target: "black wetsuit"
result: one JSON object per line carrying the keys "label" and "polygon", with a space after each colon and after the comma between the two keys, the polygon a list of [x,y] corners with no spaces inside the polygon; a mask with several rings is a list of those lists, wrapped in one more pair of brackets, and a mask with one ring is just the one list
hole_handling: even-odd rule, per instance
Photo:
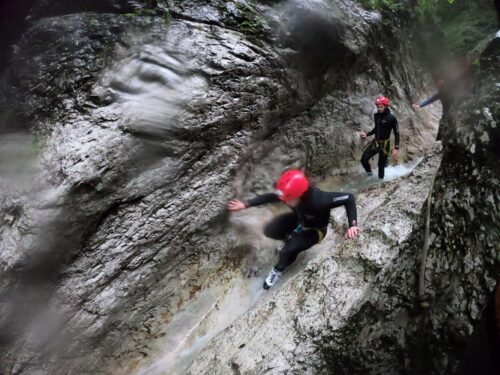
{"label": "black wetsuit", "polygon": [[437,140],[441,140],[442,136],[443,129],[445,125],[447,116],[449,112],[449,108],[451,107],[452,103],[452,95],[446,94],[444,90],[441,90],[429,98],[419,103],[420,108],[422,108],[433,103],[438,100],[440,100],[442,104],[442,116],[439,123],[438,133],[436,139]]}
{"label": "black wetsuit", "polygon": [[364,152],[361,159],[362,164],[367,173],[371,174],[371,168],[369,160],[378,153],[379,154],[378,165],[378,172],[379,178],[384,179],[384,171],[390,151],[390,142],[389,140],[391,131],[394,131],[395,139],[395,148],[399,150],[400,136],[398,123],[396,117],[392,114],[388,108],[382,113],[378,112],[374,114],[375,127],[366,135],[368,136],[375,135],[375,140]]}
{"label": "black wetsuit", "polygon": [[[357,218],[355,200],[353,195],[349,193],[326,192],[314,187],[310,187],[308,191],[303,194],[297,207],[291,209],[295,212],[281,215],[275,218],[265,226],[264,232],[266,236],[275,239],[285,241],[285,245],[280,251],[279,260],[275,267],[279,271],[284,271],[290,264],[294,262],[298,254],[303,251],[308,249],[323,239],[326,234],[330,215],[330,209],[344,205],[345,207],[349,223],[349,227],[357,226]],[[278,196],[273,193],[268,193],[256,197],[246,202],[248,207],[256,206],[268,203],[281,202]]]}

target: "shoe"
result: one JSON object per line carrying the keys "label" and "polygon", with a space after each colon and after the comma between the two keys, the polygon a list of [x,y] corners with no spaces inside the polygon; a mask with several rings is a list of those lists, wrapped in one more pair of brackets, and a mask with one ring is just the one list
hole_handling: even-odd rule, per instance
{"label": "shoe", "polygon": [[267,290],[276,283],[281,276],[282,274],[283,273],[278,271],[273,267],[268,276],[265,280],[263,286],[263,288]]}

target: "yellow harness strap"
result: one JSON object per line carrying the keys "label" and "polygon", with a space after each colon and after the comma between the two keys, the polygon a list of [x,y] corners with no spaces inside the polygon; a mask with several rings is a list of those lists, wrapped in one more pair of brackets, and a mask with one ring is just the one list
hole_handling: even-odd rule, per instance
{"label": "yellow harness strap", "polygon": [[314,228],[303,227],[303,230],[313,230],[317,232],[318,236],[318,243],[319,243],[323,240],[325,235],[324,234],[322,229]]}
{"label": "yellow harness strap", "polygon": [[391,139],[385,139],[387,140],[376,141],[378,144],[380,148],[385,155],[389,155],[391,151],[392,146],[390,140]]}

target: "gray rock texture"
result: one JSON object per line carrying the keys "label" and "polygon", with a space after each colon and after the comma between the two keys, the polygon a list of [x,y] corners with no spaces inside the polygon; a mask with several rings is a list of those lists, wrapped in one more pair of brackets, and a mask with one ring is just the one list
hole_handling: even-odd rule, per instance
{"label": "gray rock texture", "polygon": [[[332,254],[319,257],[310,263],[303,272],[262,305],[245,315],[215,339],[194,362],[189,372],[193,374],[206,373],[276,374],[293,373],[368,373],[387,374],[418,373],[433,374],[454,373],[466,343],[479,319],[498,278],[500,262],[498,242],[499,230],[499,181],[498,148],[500,137],[498,125],[499,115],[499,40],[496,36],[481,55],[481,72],[474,91],[449,120],[445,129],[443,158],[431,191],[430,240],[424,276],[428,307],[419,302],[419,272],[422,259],[424,209],[419,216],[420,206],[406,198],[398,202],[399,197],[425,198],[432,174],[417,167],[406,185],[402,182],[391,190],[386,186],[383,207],[362,215],[375,226],[366,228],[358,243],[345,242],[337,246]],[[378,201],[370,192],[359,197],[361,208],[365,200]],[[411,212],[421,219],[405,220],[403,215]],[[404,222],[416,223],[411,230]]]}
{"label": "gray rock texture", "polygon": [[370,292],[356,308],[345,327],[332,333],[320,346],[330,369],[341,371],[387,373],[389,368],[395,373],[405,373],[416,370],[430,374],[454,373],[467,340],[478,321],[499,276],[500,257],[499,238],[500,217],[499,212],[500,170],[498,162],[500,103],[499,76],[500,34],[490,42],[481,56],[481,74],[472,95],[458,107],[447,124],[443,137],[444,150],[442,163],[436,177],[432,197],[429,250],[426,262],[425,280],[426,292],[431,298],[430,309],[415,312],[423,231],[415,231],[402,246],[397,261],[380,272]]}
{"label": "gray rock texture", "polygon": [[[402,161],[419,156],[435,136],[432,111],[415,115],[408,108],[412,98],[423,95],[422,75],[403,26],[375,12],[367,12],[351,1],[288,2],[271,5],[267,2],[178,1],[94,1],[88,2],[38,1],[30,13],[31,25],[22,37],[0,82],[1,165],[19,158],[8,141],[14,139],[24,154],[22,168],[11,168],[2,173],[0,204],[0,373],[12,374],[112,373],[120,360],[127,364],[150,353],[149,343],[161,334],[161,329],[201,290],[240,270],[242,259],[234,256],[225,201],[237,194],[266,191],[284,167],[303,166],[314,178],[357,168],[362,147],[356,131],[372,127],[373,98],[380,93],[390,96],[403,133]],[[367,261],[380,268],[378,255]],[[125,373],[135,366],[124,364]]]}
{"label": "gray rock texture", "polygon": [[[335,218],[334,227],[340,236],[326,238],[322,244],[327,250],[309,263],[305,269],[260,304],[215,338],[197,358],[189,369],[188,374],[229,374],[233,373],[250,374],[272,374],[301,373],[305,374],[332,373],[332,367],[324,353],[324,347],[330,343],[331,335],[345,329],[350,322],[353,313],[365,299],[370,296],[378,275],[398,261],[401,251],[400,244],[406,243],[426,198],[433,175],[440,162],[440,144],[437,144],[409,176],[396,181],[384,184],[382,188],[373,188],[357,196],[363,234],[354,241],[342,240],[344,217]],[[339,346],[331,348],[332,352],[350,344],[349,340],[339,342]],[[361,331],[353,331],[354,338],[360,335]],[[335,369],[340,373],[350,373],[340,368]],[[363,357],[356,357],[358,361],[363,361]],[[384,370],[391,370],[389,365]]]}

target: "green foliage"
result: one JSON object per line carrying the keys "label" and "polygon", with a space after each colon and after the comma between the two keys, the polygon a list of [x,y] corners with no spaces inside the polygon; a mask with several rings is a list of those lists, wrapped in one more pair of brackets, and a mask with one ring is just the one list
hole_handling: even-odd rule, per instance
{"label": "green foliage", "polygon": [[403,6],[399,0],[360,0],[360,2],[363,6],[365,9],[372,10],[374,10],[396,12],[402,9]]}
{"label": "green foliage", "polygon": [[419,19],[424,28],[438,28],[441,32],[444,45],[452,52],[462,54],[466,53],[471,49],[488,34],[495,31],[495,17],[490,0],[417,0],[417,5],[416,12]]}
{"label": "green foliage", "polygon": [[138,9],[133,12],[129,13],[125,13],[124,15],[128,17],[135,17],[148,16],[152,16],[156,14],[154,10],[150,9],[146,9],[142,8],[143,9]]}
{"label": "green foliage", "polygon": [[168,9],[164,11],[163,16],[163,17],[166,22],[170,21],[170,20],[172,16],[169,9]]}
{"label": "green foliage", "polygon": [[247,20],[242,22],[238,25],[238,29],[243,32],[249,33],[250,34],[259,35],[263,33],[263,25],[261,21],[259,20]]}
{"label": "green foliage", "polygon": [[237,29],[241,32],[252,35],[257,36],[264,36],[264,24],[253,7],[248,4],[244,3],[236,3],[237,8],[242,12],[243,18],[237,25]]}

